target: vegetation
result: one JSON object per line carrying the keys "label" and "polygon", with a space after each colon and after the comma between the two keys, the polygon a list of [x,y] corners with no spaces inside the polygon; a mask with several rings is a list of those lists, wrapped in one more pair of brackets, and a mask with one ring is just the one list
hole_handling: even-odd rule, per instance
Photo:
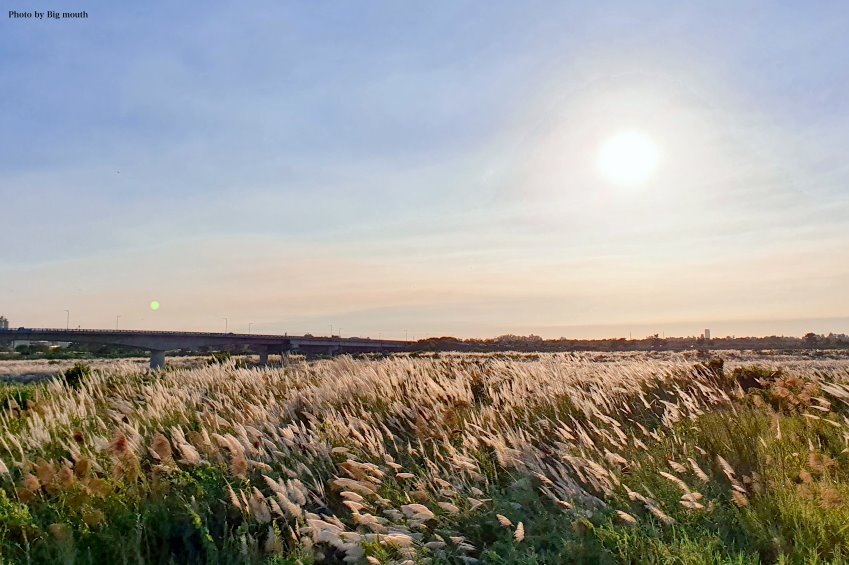
{"label": "vegetation", "polygon": [[4,392],[0,417],[0,551],[4,562],[347,563],[841,563],[849,560],[849,362],[793,362],[765,365],[627,354],[599,359],[589,355],[478,356],[441,354],[357,360],[347,357],[258,370],[237,367],[233,358],[204,366],[154,373],[124,362],[27,387],[17,385]]}
{"label": "vegetation", "polygon": [[656,334],[643,338],[573,339],[564,338],[554,339],[544,339],[536,335],[520,336],[509,334],[490,339],[460,339],[452,337],[440,337],[421,339],[410,346],[411,351],[446,351],[479,352],[514,351],[531,352],[561,352],[582,351],[605,352],[640,351],[664,351],[751,350],[769,350],[779,353],[783,351],[798,354],[802,352],[815,356],[835,356],[846,357],[849,352],[849,334],[836,334],[820,335],[810,332],[801,338],[782,336],[754,337],[724,337],[705,340],[703,336],[675,337],[662,337]]}
{"label": "vegetation", "polygon": [[91,367],[86,364],[77,362],[74,366],[63,373],[64,379],[69,387],[78,389],[83,382],[83,380],[91,376]]}
{"label": "vegetation", "polygon": [[88,359],[101,358],[114,359],[132,357],[147,357],[147,353],[141,350],[111,345],[70,343],[67,347],[52,346],[42,343],[18,344],[13,350],[9,349],[4,351],[4,345],[0,343],[0,359],[49,359],[54,360],[77,359]]}

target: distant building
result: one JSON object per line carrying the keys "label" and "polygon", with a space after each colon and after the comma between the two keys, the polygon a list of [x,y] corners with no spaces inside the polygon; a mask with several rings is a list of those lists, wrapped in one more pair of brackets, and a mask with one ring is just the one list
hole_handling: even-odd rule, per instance
{"label": "distant building", "polygon": [[711,338],[710,329],[705,329],[704,332],[704,337],[705,341],[710,341]]}
{"label": "distant building", "polygon": [[0,316],[0,330],[8,330],[9,328],[9,320],[4,316]]}

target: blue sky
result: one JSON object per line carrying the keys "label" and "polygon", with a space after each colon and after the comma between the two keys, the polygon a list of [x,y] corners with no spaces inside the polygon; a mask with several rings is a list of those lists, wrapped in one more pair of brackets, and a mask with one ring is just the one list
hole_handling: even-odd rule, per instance
{"label": "blue sky", "polygon": [[[226,316],[231,329],[320,333],[339,326],[347,335],[494,335],[506,332],[578,337],[639,332],[695,333],[710,324],[718,334],[849,330],[849,159],[849,36],[849,11],[843,3],[737,2],[608,2],[591,5],[544,2],[179,3],[64,3],[48,8],[89,12],[88,20],[0,20],[0,207],[5,233],[15,235],[0,251],[0,311],[21,325],[62,325],[67,308],[82,327],[112,327],[118,314],[124,327],[218,329]],[[654,138],[663,156],[652,179],[634,190],[610,185],[592,165],[600,142],[622,129],[636,129]],[[146,305],[155,298],[163,305],[155,314]]]}

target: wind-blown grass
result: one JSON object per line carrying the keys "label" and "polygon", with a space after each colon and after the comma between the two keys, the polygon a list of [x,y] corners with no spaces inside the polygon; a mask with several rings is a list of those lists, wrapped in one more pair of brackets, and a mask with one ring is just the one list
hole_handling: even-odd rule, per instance
{"label": "wind-blown grass", "polygon": [[544,355],[523,357],[442,355],[363,361],[348,357],[262,370],[238,369],[231,363],[151,374],[136,364],[117,363],[97,370],[73,388],[58,379],[30,390],[24,402],[6,402],[0,416],[0,552],[9,562],[347,562],[518,563],[614,562],[701,563],[842,562],[849,559],[849,419],[849,370],[844,362],[810,368],[801,362],[774,363],[759,369],[696,364],[679,357],[651,359],[629,355],[594,363],[589,356]]}

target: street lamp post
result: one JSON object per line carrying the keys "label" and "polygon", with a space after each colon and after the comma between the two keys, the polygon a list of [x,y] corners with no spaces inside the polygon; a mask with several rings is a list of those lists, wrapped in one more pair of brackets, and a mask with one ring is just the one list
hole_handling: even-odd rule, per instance
{"label": "street lamp post", "polygon": [[66,313],[66,330],[69,330],[69,325],[70,311],[67,309],[63,311],[67,312]]}

